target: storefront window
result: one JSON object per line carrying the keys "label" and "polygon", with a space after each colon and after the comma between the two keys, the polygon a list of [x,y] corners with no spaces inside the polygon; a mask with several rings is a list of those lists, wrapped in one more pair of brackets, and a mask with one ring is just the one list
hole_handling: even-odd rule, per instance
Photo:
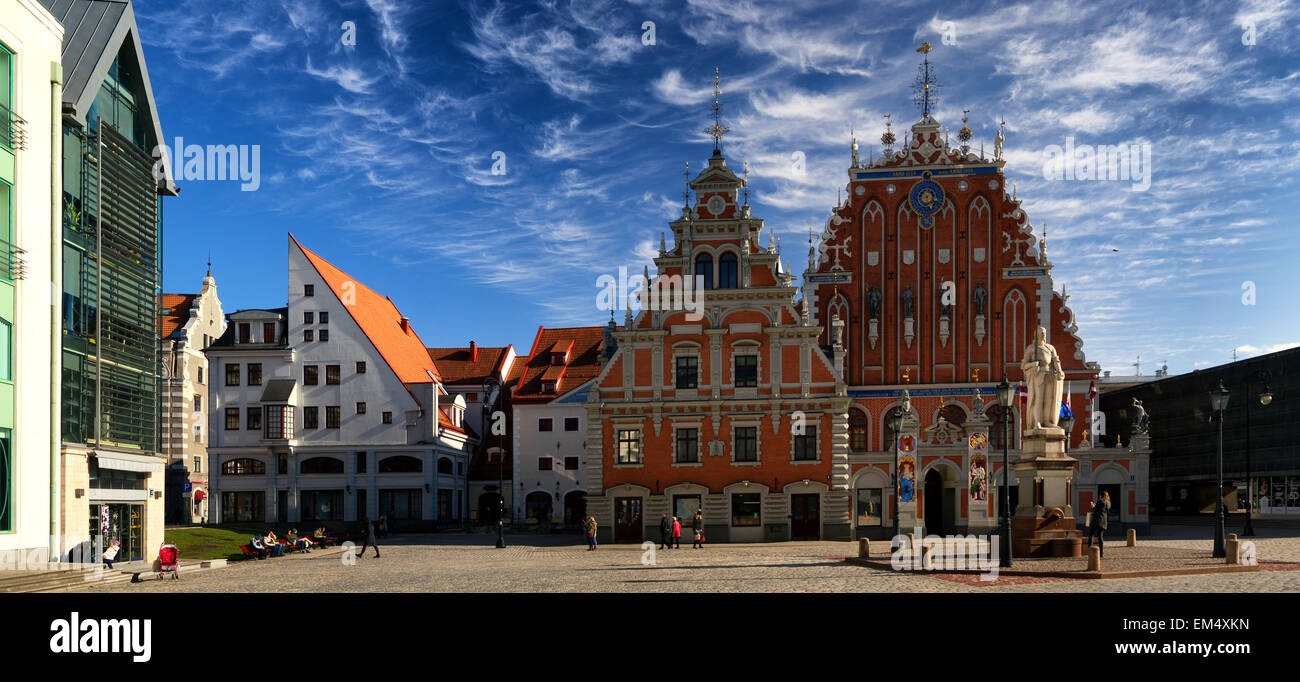
{"label": "storefront window", "polygon": [[857,526],[884,526],[884,520],[882,503],[883,499],[883,490],[878,488],[871,489],[858,489],[856,499]]}
{"label": "storefront window", "polygon": [[395,490],[380,490],[379,495],[380,513],[386,513],[391,518],[403,520],[418,520],[422,518],[422,507],[423,491],[419,489],[399,489]]}
{"label": "storefront window", "polygon": [[259,522],[265,520],[265,493],[261,491],[247,491],[243,492],[222,492],[222,522]]}
{"label": "storefront window", "polygon": [[696,511],[702,509],[701,500],[701,495],[675,495],[673,498],[673,515],[684,523],[688,520],[693,518]]}
{"label": "storefront window", "polygon": [[302,491],[300,510],[303,521],[343,521],[344,509],[343,498],[344,494],[342,490],[332,490],[328,491]]}
{"label": "storefront window", "polygon": [[732,526],[761,526],[761,493],[734,493],[732,497]]}

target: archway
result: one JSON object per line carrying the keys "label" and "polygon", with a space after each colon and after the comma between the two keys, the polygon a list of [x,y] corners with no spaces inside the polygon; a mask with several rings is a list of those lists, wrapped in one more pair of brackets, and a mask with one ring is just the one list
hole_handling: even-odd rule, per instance
{"label": "archway", "polygon": [[580,527],[586,515],[585,491],[571,491],[564,496],[564,522],[566,527],[573,528]]}
{"label": "archway", "polygon": [[927,535],[946,535],[944,487],[943,478],[937,469],[931,469],[924,477],[924,515],[925,527]]}
{"label": "archway", "polygon": [[528,494],[525,499],[525,518],[535,523],[548,523],[551,517],[552,501],[552,496],[548,493],[540,491],[535,491]]}

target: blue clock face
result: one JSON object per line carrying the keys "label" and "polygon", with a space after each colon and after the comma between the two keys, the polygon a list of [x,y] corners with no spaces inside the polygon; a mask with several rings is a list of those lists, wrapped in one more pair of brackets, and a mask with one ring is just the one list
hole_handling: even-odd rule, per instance
{"label": "blue clock face", "polygon": [[923,179],[914,185],[909,192],[909,203],[913,211],[917,213],[920,218],[921,228],[930,229],[934,224],[933,217],[943,207],[945,196],[942,186],[930,179],[931,174],[927,172],[923,174]]}

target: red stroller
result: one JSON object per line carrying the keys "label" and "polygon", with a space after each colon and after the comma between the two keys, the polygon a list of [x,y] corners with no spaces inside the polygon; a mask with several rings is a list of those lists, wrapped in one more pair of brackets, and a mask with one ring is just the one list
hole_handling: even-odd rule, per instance
{"label": "red stroller", "polygon": [[158,580],[162,580],[165,574],[170,573],[174,579],[179,579],[178,563],[179,559],[179,553],[178,548],[173,544],[165,543],[161,545],[159,553],[159,569]]}

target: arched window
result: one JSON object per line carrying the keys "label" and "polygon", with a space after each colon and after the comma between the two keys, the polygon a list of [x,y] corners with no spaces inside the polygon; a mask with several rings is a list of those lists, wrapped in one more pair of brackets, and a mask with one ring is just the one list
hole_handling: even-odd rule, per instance
{"label": "arched window", "polygon": [[534,519],[538,522],[547,521],[551,518],[552,502],[552,496],[546,492],[536,491],[527,495],[525,499],[525,514],[527,519]]}
{"label": "arched window", "polygon": [[406,456],[390,456],[379,461],[379,473],[417,473],[423,471],[422,461],[416,457]]}
{"label": "arched window", "polygon": [[1016,426],[1015,419],[1015,412],[1009,409],[1010,425],[1004,425],[1001,420],[1001,406],[995,403],[987,408],[986,415],[990,421],[989,430],[989,448],[991,452],[1003,449],[1003,438],[1004,430],[1009,431],[1011,439],[1008,447],[1014,447],[1015,439],[1014,440]]}
{"label": "arched window", "polygon": [[451,474],[453,469],[452,461],[446,458],[442,458],[438,460],[437,471],[440,474]]}
{"label": "arched window", "polygon": [[695,262],[695,275],[703,278],[704,289],[713,289],[713,257],[709,254],[706,253],[698,255]]}
{"label": "arched window", "polygon": [[313,457],[302,461],[300,465],[300,473],[305,474],[340,474],[344,472],[344,465],[342,460],[331,457]]}
{"label": "arched window", "polygon": [[852,452],[864,452],[868,450],[868,421],[865,414],[857,410],[850,410],[850,447]]}
{"label": "arched window", "polygon": [[267,472],[265,463],[259,460],[248,458],[242,458],[227,461],[222,464],[222,475],[263,475]]}
{"label": "arched window", "polygon": [[719,288],[738,288],[738,260],[736,254],[728,252],[721,255],[719,262]]}

